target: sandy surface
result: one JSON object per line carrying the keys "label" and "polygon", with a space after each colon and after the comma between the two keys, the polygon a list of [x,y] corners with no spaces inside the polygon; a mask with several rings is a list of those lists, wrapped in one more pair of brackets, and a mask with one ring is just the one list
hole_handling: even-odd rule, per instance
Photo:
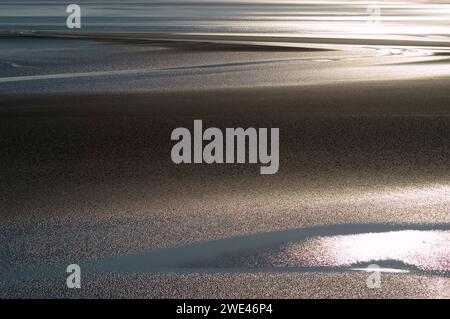
{"label": "sandy surface", "polygon": [[[130,273],[86,273],[85,288],[75,294],[64,287],[64,264],[85,263],[167,248],[229,239],[232,254],[240,252],[239,237],[247,244],[255,233],[268,237],[279,231],[328,226],[321,234],[326,237],[340,225],[373,225],[373,230],[393,231],[403,229],[439,228],[447,230],[450,223],[450,159],[449,74],[446,54],[423,55],[423,49],[395,50],[389,55],[377,47],[352,51],[278,50],[235,48],[225,51],[207,45],[197,50],[164,44],[151,45],[99,44],[104,48],[115,46],[117,50],[101,50],[96,43],[79,41],[89,51],[70,63],[64,49],[33,58],[14,46],[0,54],[3,59],[18,64],[35,63],[33,68],[20,68],[20,75],[11,64],[3,64],[0,93],[0,186],[1,240],[6,243],[0,250],[2,277],[1,296],[120,297],[449,297],[448,267],[440,276],[411,268],[411,273],[387,274],[381,290],[372,291],[365,286],[366,273],[351,271],[286,271],[282,269],[226,269],[219,255],[217,269],[208,273],[201,261],[193,269]],[[280,172],[272,176],[260,176],[258,165],[174,165],[170,159],[170,132],[178,126],[192,127],[194,119],[202,119],[205,126],[226,127],[280,127]],[[18,270],[37,265],[49,265],[61,270],[62,280],[53,278],[21,280],[14,277]],[[127,74],[106,72],[137,68],[144,61],[149,73]],[[22,78],[55,74],[71,74],[64,78]],[[136,56],[129,66],[118,57]],[[102,72],[79,77],[72,76],[79,72]],[[48,40],[51,45],[76,45]],[[98,51],[98,60],[90,58]]]}
{"label": "sandy surface", "polygon": [[246,273],[233,274],[221,273],[210,274],[206,273],[182,274],[117,274],[113,273],[100,276],[87,275],[83,279],[85,286],[80,290],[71,290],[64,287],[64,277],[57,280],[31,281],[24,285],[19,285],[7,290],[2,289],[1,297],[43,298],[47,297],[60,298],[187,298],[336,298],[450,298],[449,278],[387,274],[382,276],[382,287],[378,289],[367,289],[365,284],[366,274],[318,273],[266,273],[262,274]]}

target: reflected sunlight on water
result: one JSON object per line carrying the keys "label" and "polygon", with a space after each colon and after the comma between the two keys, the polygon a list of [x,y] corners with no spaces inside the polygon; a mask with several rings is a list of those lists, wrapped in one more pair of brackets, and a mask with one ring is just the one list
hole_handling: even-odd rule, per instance
{"label": "reflected sunlight on water", "polygon": [[[449,35],[450,3],[433,1],[292,1],[245,0],[227,1],[216,0],[194,1],[189,0],[157,1],[118,1],[110,0],[97,2],[93,4],[86,1],[76,1],[82,6],[83,20],[82,31],[133,32],[216,32],[239,33],[282,33],[336,36],[349,35],[359,36],[364,35],[386,35],[433,36],[437,37]],[[51,2],[36,1],[32,2],[20,0],[13,2],[4,2],[0,4],[0,30],[65,30],[65,1],[58,0]]]}
{"label": "reflected sunlight on water", "polygon": [[381,233],[370,233],[338,236],[320,237],[308,240],[303,243],[290,245],[282,252],[286,256],[292,256],[299,263],[306,266],[338,267],[364,263],[396,260],[411,265],[425,271],[450,271],[450,231],[428,231],[406,230]]}

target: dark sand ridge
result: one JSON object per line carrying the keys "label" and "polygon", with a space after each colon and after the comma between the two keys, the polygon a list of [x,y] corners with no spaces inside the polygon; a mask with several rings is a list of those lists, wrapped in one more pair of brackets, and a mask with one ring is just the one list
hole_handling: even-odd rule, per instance
{"label": "dark sand ridge", "polygon": [[406,36],[393,39],[381,36],[365,37],[367,38],[352,36],[348,37],[341,35],[333,37],[328,37],[312,35],[302,36],[284,36],[280,34],[271,36],[270,35],[248,34],[222,34],[206,33],[202,34],[196,33],[164,33],[144,32],[138,33],[128,32],[124,33],[114,32],[73,32],[31,31],[9,32],[0,32],[0,36],[58,37],[69,38],[82,38],[100,40],[127,40],[131,41],[135,40],[187,42],[226,43],[263,45],[270,46],[283,45],[287,46],[292,45],[311,44],[328,45],[332,44],[339,45],[382,45],[399,47],[403,46],[428,47],[449,47],[450,41],[446,40],[442,40],[438,41],[432,38],[428,39],[421,37]]}

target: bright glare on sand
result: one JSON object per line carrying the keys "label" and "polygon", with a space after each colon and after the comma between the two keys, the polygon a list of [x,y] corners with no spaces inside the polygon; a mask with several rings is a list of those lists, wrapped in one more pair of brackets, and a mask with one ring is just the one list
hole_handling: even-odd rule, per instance
{"label": "bright glare on sand", "polygon": [[426,271],[450,271],[450,231],[423,231],[407,230],[382,233],[371,233],[352,235],[321,237],[309,240],[303,244],[290,246],[286,251],[288,255],[292,254],[312,265],[320,265],[329,267],[351,265],[362,263],[382,261],[400,261]]}

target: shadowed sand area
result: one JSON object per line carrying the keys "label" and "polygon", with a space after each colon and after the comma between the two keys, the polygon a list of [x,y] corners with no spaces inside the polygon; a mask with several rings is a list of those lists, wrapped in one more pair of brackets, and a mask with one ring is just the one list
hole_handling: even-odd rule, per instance
{"label": "shadowed sand area", "polygon": [[[317,88],[242,89],[193,93],[106,95],[3,97],[1,113],[3,199],[1,209],[3,213],[2,235],[9,245],[2,258],[5,269],[43,263],[56,264],[149,250],[239,235],[324,224],[355,223],[449,223],[449,148],[449,118],[441,99],[446,100],[444,88],[426,81],[412,81],[399,84],[359,84]],[[195,118],[202,118],[205,124],[218,127],[278,126],[281,132],[280,171],[276,176],[259,176],[257,166],[227,165],[218,166],[198,165],[177,166],[171,163],[169,138],[172,127],[191,127]],[[313,285],[322,280],[358,275],[311,275],[305,280]],[[155,275],[150,280],[174,283],[181,279],[176,275]],[[417,289],[416,275],[397,274],[409,278],[402,282],[406,289]],[[223,275],[199,275],[214,283]],[[146,288],[138,292],[134,290],[129,296],[148,296]],[[354,287],[345,294],[340,290],[336,296],[355,296]],[[328,106],[324,101],[324,90],[332,100]],[[199,285],[195,275],[188,275],[193,285]],[[167,296],[168,291],[160,290],[155,296]],[[111,282],[103,280],[95,283],[109,286]],[[139,280],[147,280],[148,274],[142,273]],[[125,296],[120,288],[113,295]],[[232,296],[262,296],[257,293]],[[322,291],[314,297],[331,294]],[[420,108],[420,101],[428,106]],[[349,96],[348,91],[359,92]],[[253,278],[266,277],[260,274]]]}
{"label": "shadowed sand area", "polygon": [[[446,56],[432,55],[443,50],[418,48],[361,48],[340,50],[333,46],[326,50],[248,50],[237,47],[222,54],[216,45],[201,44],[205,50],[190,50],[193,44],[102,44],[79,41],[68,46],[85,46],[86,56],[68,64],[63,50],[33,58],[20,51],[2,51],[0,60],[20,65],[33,64],[33,68],[20,68],[4,63],[0,93],[0,185],[1,241],[7,243],[0,250],[1,268],[5,274],[40,265],[57,268],[70,263],[96,262],[138,254],[153,256],[160,249],[179,253],[179,247],[214,247],[214,241],[230,244],[233,256],[196,261],[191,270],[95,272],[85,274],[86,289],[75,293],[59,285],[66,272],[62,269],[61,276],[27,281],[0,278],[1,296],[134,297],[209,297],[214,292],[217,297],[449,297],[448,251],[437,251],[434,257],[444,256],[428,274],[411,256],[400,253],[353,258],[336,260],[325,258],[331,241],[347,246],[347,240],[372,243],[372,232],[425,235],[424,241],[435,240],[445,246],[450,220],[450,133],[450,76],[446,59],[440,65],[428,62]],[[280,127],[280,171],[274,176],[260,176],[258,165],[174,165],[170,158],[170,132],[177,127],[193,127],[193,119],[202,119],[205,127]],[[368,290],[365,284],[366,272],[341,269],[384,261],[409,273],[383,273],[383,288],[377,291]],[[252,245],[250,253],[240,251],[240,238],[260,238],[265,244],[262,251]],[[320,230],[311,241],[298,243],[300,234],[316,227]],[[273,234],[296,233],[281,240],[282,247],[270,247]],[[417,61],[433,66],[422,73],[415,69]],[[268,265],[281,267],[258,272],[252,269]],[[65,78],[38,78],[56,74],[66,74]],[[342,232],[328,233],[335,227],[348,229]],[[141,70],[131,74],[117,72],[130,69]],[[86,73],[74,81],[73,74],[81,72]],[[48,45],[68,45],[62,40]],[[327,241],[326,236],[343,236]],[[314,260],[314,256],[324,256],[324,260]],[[301,256],[311,257],[306,264]]]}

